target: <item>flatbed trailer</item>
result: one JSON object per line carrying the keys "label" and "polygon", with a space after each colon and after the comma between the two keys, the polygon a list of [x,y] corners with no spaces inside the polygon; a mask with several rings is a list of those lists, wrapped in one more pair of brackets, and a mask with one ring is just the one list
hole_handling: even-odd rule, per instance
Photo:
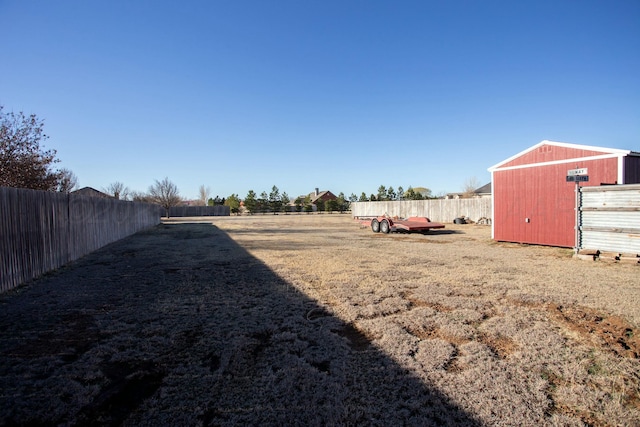
{"label": "flatbed trailer", "polygon": [[396,217],[392,218],[388,216],[384,215],[372,219],[370,223],[372,231],[376,233],[379,232],[385,233],[402,231],[407,232],[425,232],[431,229],[440,229],[445,228],[445,225],[437,222],[431,222],[429,218],[423,217],[410,217],[405,219]]}

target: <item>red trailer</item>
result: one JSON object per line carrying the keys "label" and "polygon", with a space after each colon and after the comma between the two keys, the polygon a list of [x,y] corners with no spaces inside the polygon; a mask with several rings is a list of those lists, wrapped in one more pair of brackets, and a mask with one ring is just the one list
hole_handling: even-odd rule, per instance
{"label": "red trailer", "polygon": [[410,217],[405,219],[394,217],[394,218],[384,215],[375,218],[371,220],[371,228],[373,232],[381,232],[385,233],[394,232],[425,232],[431,229],[441,229],[446,227],[443,224],[431,222],[429,218],[423,217]]}

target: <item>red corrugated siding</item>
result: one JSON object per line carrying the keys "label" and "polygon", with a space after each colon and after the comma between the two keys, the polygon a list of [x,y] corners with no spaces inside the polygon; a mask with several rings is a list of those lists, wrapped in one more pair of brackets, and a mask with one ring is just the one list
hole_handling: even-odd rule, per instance
{"label": "red corrugated siding", "polygon": [[521,156],[499,167],[505,167],[516,166],[553,161],[595,156],[605,154],[609,154],[598,151],[571,148],[544,144],[536,149]]}
{"label": "red corrugated siding", "polygon": [[[575,243],[574,225],[575,221],[575,183],[566,182],[567,170],[577,168],[588,168],[589,182],[581,183],[582,186],[590,186],[616,182],[618,161],[617,158],[583,161],[576,165],[569,163],[508,170],[494,170],[493,181],[494,213],[494,240],[567,247],[573,247]],[[528,217],[530,222],[525,222]]]}

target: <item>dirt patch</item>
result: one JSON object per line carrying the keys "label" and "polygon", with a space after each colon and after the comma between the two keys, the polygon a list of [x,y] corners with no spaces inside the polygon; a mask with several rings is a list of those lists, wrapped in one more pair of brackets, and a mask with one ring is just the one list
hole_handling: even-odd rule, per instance
{"label": "dirt patch", "polygon": [[510,355],[520,347],[510,338],[505,336],[492,336],[485,334],[479,334],[478,341],[486,345],[499,357],[503,359],[507,358]]}
{"label": "dirt patch", "polygon": [[426,301],[416,297],[410,292],[407,292],[400,295],[410,303],[411,307],[428,307],[433,309],[439,312],[449,312],[453,310],[453,308],[445,306],[439,303]]}
{"label": "dirt patch", "polygon": [[640,354],[640,342],[639,331],[627,321],[619,316],[607,315],[593,309],[583,307],[555,305],[551,304],[548,309],[552,316],[565,324],[571,330],[576,332],[586,339],[617,355],[633,359],[638,359]]}

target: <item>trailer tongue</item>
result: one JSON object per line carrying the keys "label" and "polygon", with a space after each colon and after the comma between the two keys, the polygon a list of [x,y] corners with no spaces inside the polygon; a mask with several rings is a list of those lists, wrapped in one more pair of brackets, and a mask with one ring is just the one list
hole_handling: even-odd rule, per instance
{"label": "trailer tongue", "polygon": [[443,224],[435,222],[431,222],[427,217],[410,217],[405,219],[399,218],[392,218],[385,215],[377,217],[371,220],[371,228],[373,232],[377,232],[388,233],[393,231],[416,232],[424,232],[433,229],[441,229],[446,227]]}

